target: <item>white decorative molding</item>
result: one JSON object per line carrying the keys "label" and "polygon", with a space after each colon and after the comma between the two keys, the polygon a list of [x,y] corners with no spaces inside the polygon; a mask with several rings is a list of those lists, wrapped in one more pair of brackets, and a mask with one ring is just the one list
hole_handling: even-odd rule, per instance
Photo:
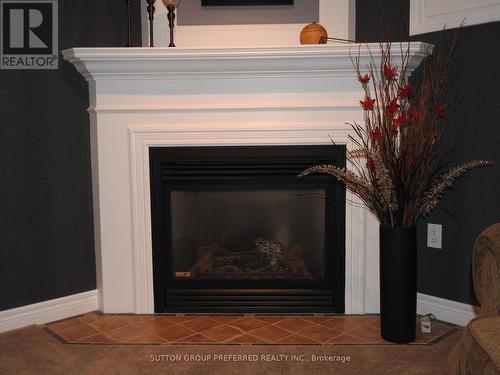
{"label": "white decorative molding", "polygon": [[[197,26],[175,26],[175,42],[178,47],[259,47],[294,46],[299,45],[299,38],[301,30],[307,24],[260,24],[256,25],[229,25]],[[355,36],[355,0],[319,0],[319,21],[328,31],[330,36],[354,40]],[[161,2],[157,2],[155,15],[154,32],[155,46],[163,47],[169,44],[169,34],[166,9]],[[146,9],[147,5],[146,0],[141,0],[142,30],[143,46],[149,46],[149,22]],[[182,13],[182,3],[177,11]]]}
{"label": "white decorative molding", "polygon": [[[231,130],[224,126],[213,126],[208,129],[202,125],[162,126],[130,126],[131,156],[133,194],[133,216],[136,220],[134,227],[135,264],[141,264],[135,269],[136,305],[142,311],[154,311],[153,294],[151,229],[151,218],[149,184],[149,147],[210,146],[290,145],[318,145],[331,144],[330,139],[334,139],[337,144],[343,144],[352,150],[352,144],[347,136],[352,133],[352,129],[344,123],[334,124],[330,123],[310,125],[306,124],[302,125],[274,124],[267,123],[256,126],[240,126]],[[362,242],[366,211],[359,200],[349,192],[347,195],[346,219],[347,223],[346,238],[346,257],[348,261],[345,272],[350,276],[346,279],[346,311],[357,313],[364,312],[364,247]]]}
{"label": "white decorative molding", "polygon": [[444,28],[449,29],[455,28],[464,23],[464,26],[468,26],[485,23],[500,21],[500,0],[410,0],[410,35],[414,35],[443,30]]}
{"label": "white decorative molding", "polygon": [[[154,313],[153,292],[149,168],[149,148],[163,146],[244,145],[287,145],[330,144],[331,140],[350,147],[347,136],[352,129],[344,123],[362,120],[362,111],[357,103],[364,93],[356,80],[349,53],[359,54],[361,66],[365,67],[380,57],[379,44],[366,45],[326,45],[271,48],[210,48],[206,49],[170,48],[79,48],[63,51],[64,58],[72,63],[89,82],[95,236],[98,287],[100,295],[100,310],[111,313]],[[372,240],[378,225],[358,199],[348,193],[346,203],[346,313],[378,312],[378,272],[367,269],[367,264],[378,266],[378,242]],[[428,50],[428,45],[416,42],[410,45],[410,71],[417,66]]]}
{"label": "white decorative molding", "polygon": [[7,310],[0,312],[0,332],[3,332],[35,324],[43,324],[71,317],[93,311],[98,310],[98,295],[97,290],[90,291],[64,297],[38,303]]}
{"label": "white decorative molding", "polygon": [[476,311],[477,307],[470,305],[444,299],[419,293],[418,292],[417,301],[417,312],[422,315],[430,313],[434,314],[439,320],[463,326],[466,326],[470,320],[476,317]]}

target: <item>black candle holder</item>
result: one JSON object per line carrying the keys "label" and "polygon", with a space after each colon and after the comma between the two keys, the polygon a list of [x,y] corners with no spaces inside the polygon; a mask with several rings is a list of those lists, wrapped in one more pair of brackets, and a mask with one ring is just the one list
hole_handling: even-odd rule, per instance
{"label": "black candle holder", "polygon": [[133,47],[131,33],[132,15],[131,4],[131,0],[126,0],[127,7],[128,35],[127,47]]}
{"label": "black candle holder", "polygon": [[150,47],[154,47],[154,33],[153,28],[154,22],[155,4],[156,0],[147,0],[147,5],[148,3],[147,9],[149,16],[149,31]]}
{"label": "black candle holder", "polygon": [[175,9],[179,6],[180,2],[180,0],[162,0],[164,4],[168,11],[167,17],[169,22],[170,36],[170,43],[168,47],[175,47],[174,40],[174,32],[175,20],[176,16],[175,13]]}
{"label": "black candle holder", "polygon": [[175,6],[171,5],[170,4],[167,8],[168,12],[167,17],[169,22],[170,36],[170,43],[168,47],[175,47],[174,40],[174,34],[175,14]]}

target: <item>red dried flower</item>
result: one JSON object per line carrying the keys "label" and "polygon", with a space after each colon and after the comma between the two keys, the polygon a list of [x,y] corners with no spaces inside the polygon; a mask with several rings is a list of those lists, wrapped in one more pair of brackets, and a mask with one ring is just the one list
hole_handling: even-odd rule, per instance
{"label": "red dried flower", "polygon": [[407,118],[406,115],[403,114],[397,117],[398,118],[393,119],[393,124],[397,124],[395,125],[399,126],[406,123],[407,122]]}
{"label": "red dried flower", "polygon": [[397,103],[398,99],[396,96],[395,99],[394,97],[386,108],[386,112],[389,117],[393,117],[394,115],[400,107],[401,106]]}
{"label": "red dried flower", "polygon": [[371,137],[373,142],[377,142],[381,139],[382,135],[382,134],[379,127],[375,127],[377,128],[372,129],[371,133]]}
{"label": "red dried flower", "polygon": [[374,160],[370,157],[369,158],[368,156],[366,165],[369,170],[373,172],[375,169],[375,164]]}
{"label": "red dried flower", "polygon": [[364,101],[360,101],[360,105],[362,106],[364,110],[372,110],[374,109],[374,105],[376,100],[374,99],[369,98],[371,97],[366,97]]}
{"label": "red dried flower", "polygon": [[433,109],[433,111],[437,118],[441,119],[444,118],[445,114],[446,106],[442,104],[436,104]]}
{"label": "red dried flower", "polygon": [[357,77],[358,81],[362,83],[362,84],[366,84],[370,81],[370,77],[369,74],[365,74],[364,76],[360,75]]}
{"label": "red dried flower", "polygon": [[383,73],[386,80],[391,81],[395,79],[398,75],[397,68],[395,67],[390,67],[386,64],[384,64],[383,69]]}
{"label": "red dried flower", "polygon": [[399,125],[398,123],[393,122],[391,125],[391,133],[395,136],[397,136],[398,135]]}
{"label": "red dried flower", "polygon": [[400,87],[398,93],[400,98],[405,98],[411,96],[412,92],[413,92],[413,88],[411,84],[407,84],[402,87]]}

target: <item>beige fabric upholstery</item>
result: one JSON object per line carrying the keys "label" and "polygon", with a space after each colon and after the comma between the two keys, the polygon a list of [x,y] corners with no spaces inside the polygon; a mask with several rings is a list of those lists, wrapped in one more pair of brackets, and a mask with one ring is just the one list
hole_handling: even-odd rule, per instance
{"label": "beige fabric upholstery", "polygon": [[465,329],[462,337],[450,354],[449,358],[450,366],[450,374],[467,375],[500,375],[500,223],[488,227],[476,240],[473,257],[473,277],[476,294],[481,306],[478,317],[472,320]]}
{"label": "beige fabric upholstery", "polygon": [[500,314],[500,222],[486,229],[477,239],[474,251],[473,264],[474,287],[476,292],[477,297],[481,305],[481,314]]}
{"label": "beige fabric upholstery", "polygon": [[[498,347],[499,343],[498,332],[500,321],[500,317],[495,316],[493,317],[483,317],[474,319],[464,331],[461,339],[450,354],[450,374],[469,375],[496,375],[500,374],[497,364],[492,358],[498,359],[499,348]],[[497,326],[494,330],[492,324]]]}

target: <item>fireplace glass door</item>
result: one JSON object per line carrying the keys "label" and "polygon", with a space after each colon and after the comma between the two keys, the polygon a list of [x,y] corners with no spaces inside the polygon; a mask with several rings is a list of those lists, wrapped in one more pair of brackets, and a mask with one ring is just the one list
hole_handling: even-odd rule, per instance
{"label": "fireplace glass door", "polygon": [[345,188],[332,177],[321,175],[298,178],[300,171],[317,163],[329,163],[345,166],[345,148],[334,146],[275,146],[270,147],[209,147],[187,148],[154,148],[150,150],[152,227],[153,239],[153,266],[155,290],[155,311],[160,312],[270,312],[285,311],[292,312],[315,311],[343,312],[345,266]]}
{"label": "fireplace glass door", "polygon": [[241,281],[262,280],[270,281],[295,280],[322,280],[325,276],[325,204],[326,194],[324,190],[296,189],[272,190],[250,190],[247,186],[246,190],[182,191],[170,191],[170,216],[173,277],[177,279]]}

